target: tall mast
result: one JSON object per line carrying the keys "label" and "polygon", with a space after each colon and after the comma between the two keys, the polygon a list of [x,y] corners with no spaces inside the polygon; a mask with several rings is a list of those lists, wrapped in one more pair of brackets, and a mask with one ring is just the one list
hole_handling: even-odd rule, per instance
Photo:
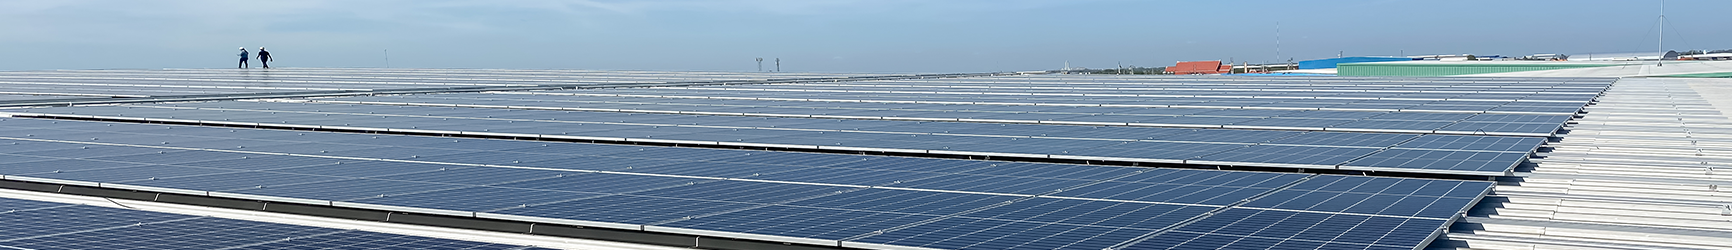
{"label": "tall mast", "polygon": [[1663,48],[1664,36],[1664,3],[1666,3],[1662,0],[1662,4],[1661,13],[1658,18],[1660,31],[1659,32],[1659,39],[1657,47],[1657,51],[1658,57],[1656,61],[1657,62],[1656,66],[1663,66],[1663,61],[1666,54]]}

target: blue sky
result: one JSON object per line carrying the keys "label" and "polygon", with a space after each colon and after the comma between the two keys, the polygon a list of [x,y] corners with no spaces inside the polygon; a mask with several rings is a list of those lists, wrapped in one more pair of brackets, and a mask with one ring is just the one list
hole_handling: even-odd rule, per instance
{"label": "blue sky", "polygon": [[[1160,66],[1183,60],[1230,60],[1263,62],[1333,57],[1341,50],[1347,55],[1441,54],[1503,54],[1653,51],[1660,1],[1570,0],[1330,1],[904,0],[671,0],[625,1],[588,0],[396,1],[26,1],[0,0],[0,70],[131,68],[233,68],[236,47],[268,47],[278,58],[278,67],[385,67],[387,49],[391,67],[755,71],[754,58],[782,58],[784,71],[831,72],[964,72],[1057,69],[1066,61],[1077,67],[1111,68],[1117,65]],[[1667,2],[1667,49],[1732,49],[1732,28],[1723,16],[1732,0],[1673,0]],[[1275,49],[1277,21],[1280,25],[1280,57]]]}

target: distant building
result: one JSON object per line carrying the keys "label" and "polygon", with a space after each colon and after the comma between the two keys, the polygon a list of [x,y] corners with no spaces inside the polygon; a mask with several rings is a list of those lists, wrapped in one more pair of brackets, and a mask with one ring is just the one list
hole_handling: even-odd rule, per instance
{"label": "distant building", "polygon": [[1511,58],[1499,55],[1485,55],[1463,54],[1442,54],[1440,55],[1429,55],[1405,56],[1409,58],[1415,58],[1416,60],[1439,61],[1502,61],[1511,59]]}
{"label": "distant building", "polygon": [[1403,57],[1341,57],[1339,58],[1332,58],[1312,60],[1302,61],[1298,63],[1298,69],[1325,69],[1336,68],[1338,64],[1345,63],[1376,62],[1399,61],[1410,61],[1418,59]]}
{"label": "distant building", "polygon": [[1678,60],[1711,60],[1715,61],[1726,60],[1732,60],[1732,53],[1710,53],[1708,54],[1701,54],[1680,56]]}
{"label": "distant building", "polygon": [[1535,54],[1523,57],[1517,59],[1519,60],[1530,61],[1566,61],[1569,57],[1569,55],[1561,54]]}
{"label": "distant building", "polygon": [[1657,52],[1640,52],[1618,53],[1579,53],[1571,56],[1566,60],[1571,61],[1643,61],[1666,60],[1678,60],[1680,57],[1680,53],[1676,51],[1668,51],[1663,53]]}
{"label": "distant building", "polygon": [[1218,60],[1212,61],[1201,61],[1177,62],[1175,66],[1165,67],[1165,72],[1169,74],[1183,75],[1206,74],[1222,74],[1231,72],[1233,66],[1223,64]]}
{"label": "distant building", "polygon": [[1618,66],[1624,63],[1610,62],[1570,62],[1548,61],[1486,61],[1438,60],[1424,60],[1422,61],[1347,63],[1338,65],[1337,74],[1341,76],[1393,76],[1416,77],[1449,76],[1551,70],[1597,67]]}

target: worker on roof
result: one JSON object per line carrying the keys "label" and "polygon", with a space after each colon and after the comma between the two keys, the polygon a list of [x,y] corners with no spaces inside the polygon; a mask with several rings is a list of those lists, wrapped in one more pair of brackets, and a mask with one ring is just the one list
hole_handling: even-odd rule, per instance
{"label": "worker on roof", "polygon": [[239,57],[239,62],[236,68],[249,68],[248,61],[249,52],[242,46],[238,55]]}
{"label": "worker on roof", "polygon": [[268,69],[268,62],[272,60],[271,54],[265,50],[265,47],[260,47],[257,53],[257,58],[261,61],[262,67]]}

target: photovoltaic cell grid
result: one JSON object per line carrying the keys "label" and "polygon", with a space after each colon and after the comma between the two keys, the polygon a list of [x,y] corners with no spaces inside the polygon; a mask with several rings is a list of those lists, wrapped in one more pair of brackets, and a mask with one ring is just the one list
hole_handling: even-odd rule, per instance
{"label": "photovoltaic cell grid", "polygon": [[680,99],[765,100],[796,102],[847,102],[870,103],[1022,105],[1240,109],[1277,110],[1403,111],[1572,115],[1607,87],[1613,79],[1412,79],[1345,79],[1333,77],[1273,78],[1031,76],[922,80],[869,81],[863,82],[651,88],[647,89],[613,89],[602,91],[556,91],[538,93],[604,97],[627,97]]}
{"label": "photovoltaic cell grid", "polygon": [[459,69],[342,69],[320,68],[276,68],[265,70],[203,69],[14,71],[0,72],[0,92],[18,95],[0,96],[0,101],[106,97],[137,97],[186,95],[267,93],[461,87],[497,87],[613,83],[648,83],[727,80],[755,80],[771,78],[794,78],[860,76],[855,74],[782,73],[682,72],[632,71]]}
{"label": "photovoltaic cell grid", "polygon": [[942,122],[843,120],[598,112],[267,102],[209,102],[164,105],[98,106],[43,108],[22,111],[66,117],[94,117],[191,122],[253,126],[260,124],[282,127],[489,135],[529,138],[553,138],[846,150],[1143,162],[1480,175],[1503,175],[1525,160],[1531,152],[1545,142],[1543,138],[1469,135],[1277,131],[1265,130],[1194,129],[1134,127],[1110,127]]}
{"label": "photovoltaic cell grid", "polygon": [[[1412,249],[1422,244],[1489,189],[1488,182],[1026,163],[757,151],[421,137],[27,119],[7,119],[0,128],[0,172],[6,179],[126,188],[204,195],[444,214],[866,248],[891,246],[948,249],[1096,249],[1151,244],[1188,234],[1261,240],[1277,236],[1207,229],[1211,226],[1234,228],[1258,226],[1300,231],[1387,225],[1385,218],[1404,221],[1374,240],[1352,236],[1285,235],[1289,241],[1336,247]],[[1305,227],[1262,220],[1221,222],[1242,211],[1330,218]]]}
{"label": "photovoltaic cell grid", "polygon": [[503,249],[546,249],[531,247],[382,233],[175,214],[145,211],[6,198],[0,198],[0,226],[7,229],[0,232],[0,249],[225,249],[235,247],[250,249],[449,249],[454,250]]}
{"label": "photovoltaic cell grid", "polygon": [[[429,106],[670,114],[748,116],[756,117],[921,121],[944,121],[1102,126],[1168,127],[1175,128],[1224,128],[1281,130],[1466,134],[1475,135],[1549,136],[1557,130],[1557,126],[1572,118],[1574,112],[1551,114],[1496,114],[1403,112],[1366,110],[1344,111],[1297,109],[1268,110],[1147,107],[1112,107],[1088,106],[883,103],[741,100],[599,96],[605,94],[546,95],[535,92],[511,92],[503,93],[348,97],[310,100],[323,103]],[[1582,104],[1567,104],[1579,109]]]}

